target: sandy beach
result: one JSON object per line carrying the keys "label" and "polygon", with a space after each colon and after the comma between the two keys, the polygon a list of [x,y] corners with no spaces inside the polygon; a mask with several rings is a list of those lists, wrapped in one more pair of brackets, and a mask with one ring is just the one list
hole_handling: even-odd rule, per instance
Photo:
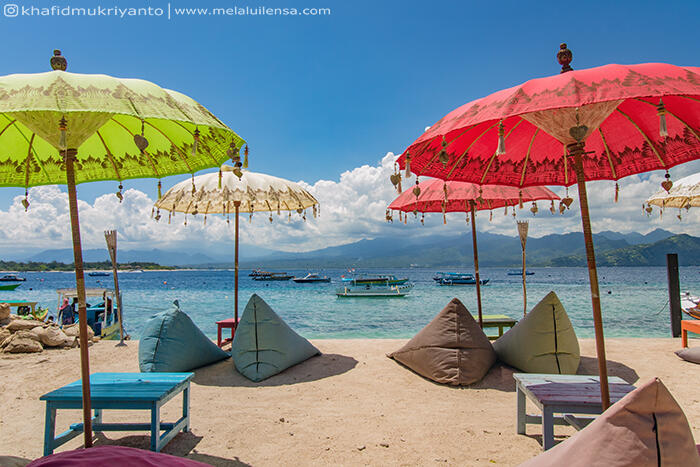
{"label": "sandy beach", "polygon": [[[257,385],[238,374],[230,359],[197,371],[191,390],[192,432],[179,434],[162,451],[215,465],[514,465],[540,453],[540,426],[528,425],[528,436],[515,434],[515,394],[511,368],[497,364],[482,382],[470,387],[455,388],[438,385],[419,376],[384,355],[404,344],[405,340],[317,340],[312,342],[324,353]],[[0,454],[33,459],[42,455],[44,416],[44,404],[38,400],[42,394],[79,378],[79,349],[46,351],[31,355],[0,355],[0,394]],[[697,367],[676,357],[672,352],[680,347],[680,339],[608,339],[607,346],[610,372],[634,384],[659,376],[687,414],[696,439],[700,441],[700,387],[696,383]],[[91,372],[138,372],[138,342],[130,341],[127,347],[116,347],[114,342],[104,341],[91,346]],[[148,433],[110,433],[98,436],[95,444],[117,444],[148,449]],[[581,340],[582,360],[579,374],[596,374],[594,340]],[[105,421],[149,421],[147,412],[106,412]],[[80,411],[58,411],[57,433],[80,419]],[[181,398],[176,398],[165,406],[163,420],[175,420],[181,408]],[[80,436],[63,446],[58,451],[81,447]],[[573,429],[558,426],[554,432],[563,440]]]}

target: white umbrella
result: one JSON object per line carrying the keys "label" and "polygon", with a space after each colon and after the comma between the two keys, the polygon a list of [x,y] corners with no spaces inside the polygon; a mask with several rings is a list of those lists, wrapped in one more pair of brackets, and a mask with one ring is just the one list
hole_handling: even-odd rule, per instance
{"label": "white umbrella", "polygon": [[658,191],[646,201],[648,213],[652,212],[650,206],[653,205],[663,208],[680,208],[700,207],[700,172],[674,182],[668,192],[663,188]]}
{"label": "white umbrella", "polygon": [[312,208],[315,217],[319,202],[297,183],[265,174],[242,171],[236,167],[223,165],[218,172],[201,175],[177,184],[167,191],[154,205],[157,210],[156,219],[160,219],[160,209],[173,213],[178,212],[194,215],[203,214],[206,223],[206,216],[210,214],[235,214],[235,303],[234,324],[238,324],[238,256],[239,234],[239,213],[272,212],[290,211],[296,211],[306,219],[305,209]]}

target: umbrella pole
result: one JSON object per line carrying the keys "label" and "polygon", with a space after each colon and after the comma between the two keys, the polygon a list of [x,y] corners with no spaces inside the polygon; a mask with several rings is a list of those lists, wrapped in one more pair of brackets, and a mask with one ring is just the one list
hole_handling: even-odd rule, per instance
{"label": "umbrella pole", "polygon": [[578,143],[567,148],[574,159],[574,168],[577,178],[583,231],[585,242],[590,284],[592,302],[597,355],[599,371],[602,408],[604,412],[610,405],[606,358],[598,281],[588,204],[586,187],[581,155],[585,152],[583,143]]}
{"label": "umbrella pole", "polygon": [[81,369],[84,435],[84,444],[86,448],[92,447],[91,405],[90,394],[90,378],[87,329],[86,302],[84,275],[77,201],[74,166],[73,165],[77,150],[68,150],[65,155],[66,177],[68,193],[73,245],[76,286],[78,298],[80,356],[81,360]]}
{"label": "umbrella pole", "polygon": [[234,333],[238,323],[238,296],[239,274],[239,213],[240,201],[234,202],[235,210],[235,285],[234,298],[235,302],[234,323]]}
{"label": "umbrella pole", "polygon": [[483,330],[482,304],[481,299],[480,280],[478,260],[478,255],[476,235],[475,216],[475,205],[474,201],[471,201],[471,217],[473,246],[474,262],[476,285],[477,298],[478,310],[478,317],[479,325]]}

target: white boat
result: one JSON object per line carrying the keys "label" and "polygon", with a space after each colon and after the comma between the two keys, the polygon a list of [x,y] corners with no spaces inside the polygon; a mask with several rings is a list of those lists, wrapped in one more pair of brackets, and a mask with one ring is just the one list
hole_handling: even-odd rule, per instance
{"label": "white boat", "polygon": [[392,285],[378,285],[374,284],[356,285],[347,285],[336,289],[336,295],[339,297],[402,297],[408,294],[413,287],[413,284],[407,283],[408,284]]}
{"label": "white boat", "polygon": [[700,297],[690,295],[689,291],[681,294],[681,308],[683,312],[692,317],[700,320]]}

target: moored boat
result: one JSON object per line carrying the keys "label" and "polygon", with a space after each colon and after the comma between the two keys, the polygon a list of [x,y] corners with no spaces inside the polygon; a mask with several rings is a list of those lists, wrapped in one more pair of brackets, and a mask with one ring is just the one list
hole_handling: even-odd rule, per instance
{"label": "moored boat", "polygon": [[[522,276],[522,269],[512,269],[507,272],[507,275],[520,276]],[[533,275],[536,273],[535,272],[527,270],[525,272],[526,277],[528,275]]]}
{"label": "moored boat", "polygon": [[294,276],[287,274],[286,272],[278,273],[267,273],[263,275],[254,276],[252,280],[259,281],[286,281],[292,279]]}
{"label": "moored boat", "polygon": [[[98,337],[109,340],[120,339],[120,327],[119,318],[124,315],[118,311],[115,292],[111,289],[95,288],[85,289],[86,300],[91,299],[96,299],[97,303],[96,305],[87,304],[86,312],[87,316],[87,323]],[[72,321],[78,322],[77,298],[77,293],[76,289],[58,289],[59,302],[58,320],[59,324],[65,323],[60,310],[64,299],[68,299],[69,303],[74,303],[72,310],[69,305],[69,309],[63,312],[73,313],[73,317]]]}
{"label": "moored boat", "polygon": [[331,281],[330,277],[325,276],[321,276],[318,274],[309,273],[304,277],[295,277],[291,279],[296,283],[306,283],[323,282],[327,283]]}
{"label": "moored boat", "polygon": [[413,287],[413,284],[407,283],[408,284],[392,285],[379,285],[375,284],[353,285],[346,285],[337,289],[335,294],[339,297],[403,297],[409,293]]}
{"label": "moored boat", "polygon": [[102,271],[94,271],[88,273],[88,276],[93,277],[107,277],[111,275],[110,273]]}
{"label": "moored boat", "polygon": [[352,283],[352,285],[364,285],[368,284],[387,285],[400,285],[405,284],[410,280],[407,278],[398,278],[394,275],[382,274],[360,274],[349,277],[341,276],[341,281]]}
{"label": "moored boat", "polygon": [[26,281],[26,278],[20,277],[16,275],[12,274],[7,274],[0,277],[0,282],[21,282]]}
{"label": "moored boat", "polygon": [[[476,285],[476,280],[473,274],[469,273],[461,273],[447,272],[449,273],[438,272],[433,278],[439,285],[443,285],[447,286],[454,285]],[[484,279],[480,279],[480,285],[486,285],[490,279],[486,278]]]}
{"label": "moored boat", "polygon": [[22,284],[20,283],[16,284],[12,284],[0,285],[0,291],[10,291],[14,290],[20,286]]}

